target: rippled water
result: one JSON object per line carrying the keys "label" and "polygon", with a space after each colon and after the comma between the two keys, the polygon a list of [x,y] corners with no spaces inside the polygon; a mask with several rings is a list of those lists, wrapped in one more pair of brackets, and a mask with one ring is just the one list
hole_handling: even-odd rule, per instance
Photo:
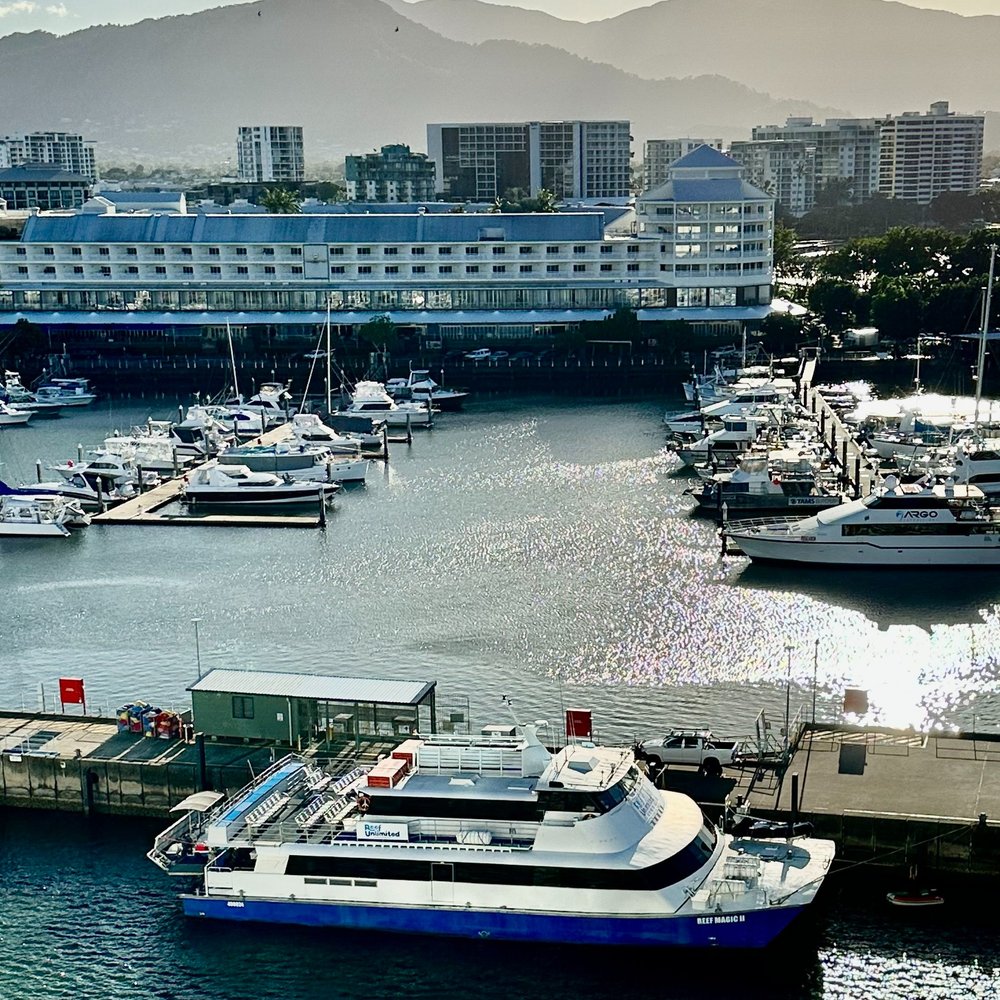
{"label": "rippled water", "polygon": [[[504,720],[498,697],[509,693],[526,717],[559,719],[563,707],[592,707],[601,732],[620,737],[676,724],[708,724],[719,732],[746,733],[760,708],[780,718],[790,674],[793,706],[811,714],[815,669],[818,718],[837,718],[845,685],[870,691],[872,721],[1000,729],[1000,576],[995,573],[876,573],[757,569],[736,558],[720,563],[714,525],[688,516],[687,479],[663,447],[662,401],[574,403],[521,399],[479,401],[465,413],[445,415],[409,449],[396,445],[389,468],[374,467],[367,488],[344,493],[326,531],[95,526],[65,542],[0,541],[3,594],[0,706],[36,708],[44,685],[50,709],[56,676],[83,675],[92,707],[138,698],[184,707],[197,668],[192,617],[199,616],[201,666],[273,668],[438,680],[440,705],[468,703],[476,724]],[[97,823],[10,814],[0,824],[0,999],[134,995],[175,998],[442,996],[460,987],[463,997],[620,997],[625,981],[678,1000],[718,993],[754,997],[949,997],[998,995],[996,934],[954,917],[941,923],[891,921],[870,885],[857,895],[832,887],[820,922],[778,958],[753,957],[717,971],[695,958],[605,957],[579,952],[208,925],[183,921],[172,898],[175,888],[144,859],[151,829],[131,822]],[[170,403],[124,405],[114,401],[83,413],[0,434],[0,477],[33,479],[35,459],[49,463],[75,456],[77,442],[96,443],[110,429],[174,412]]]}

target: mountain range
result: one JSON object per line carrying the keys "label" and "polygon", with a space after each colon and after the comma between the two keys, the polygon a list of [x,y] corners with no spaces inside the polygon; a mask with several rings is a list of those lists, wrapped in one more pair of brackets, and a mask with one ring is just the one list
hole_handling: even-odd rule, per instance
{"label": "mountain range", "polygon": [[[236,128],[244,123],[302,124],[308,162],[331,159],[400,141],[425,150],[427,122],[580,118],[628,118],[637,143],[656,136],[748,137],[753,124],[781,122],[789,115],[837,116],[917,109],[941,98],[966,111],[976,92],[975,107],[1000,107],[1000,81],[982,73],[978,92],[974,63],[989,65],[982,53],[1000,41],[1000,17],[966,19],[872,0],[671,0],[587,25],[541,13],[465,0],[262,0],[124,26],[97,26],[60,37],[40,32],[0,37],[0,128],[6,134],[39,130],[77,131],[98,142],[98,162],[205,162],[234,157]],[[941,46],[938,60],[888,43],[883,24],[912,24]],[[878,30],[849,32],[846,21],[869,16]],[[979,31],[961,31],[952,21],[979,24]],[[970,54],[960,59],[960,40]]]}

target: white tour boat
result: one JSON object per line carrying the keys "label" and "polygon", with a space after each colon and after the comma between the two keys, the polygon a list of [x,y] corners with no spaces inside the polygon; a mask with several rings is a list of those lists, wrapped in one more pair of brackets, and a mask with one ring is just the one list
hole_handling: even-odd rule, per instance
{"label": "white tour boat", "polygon": [[1000,512],[986,507],[984,494],[977,487],[948,481],[945,485],[902,484],[893,476],[886,477],[884,486],[863,499],[849,501],[807,518],[764,521],[730,521],[722,527],[725,535],[753,560],[828,565],[879,567],[933,566],[988,567],[1000,565]]}
{"label": "white tour boat", "polygon": [[201,876],[198,888],[181,896],[187,916],[488,939],[600,945],[763,947],[812,903],[833,861],[834,843],[819,839],[770,840],[721,834],[687,795],[656,789],[637,765],[631,749],[574,744],[552,753],[538,740],[534,726],[524,726],[523,735],[468,737],[445,735],[409,739],[378,764],[336,777],[311,760],[288,756],[228,800],[202,792],[174,808],[194,810],[157,837],[148,857],[169,873]]}

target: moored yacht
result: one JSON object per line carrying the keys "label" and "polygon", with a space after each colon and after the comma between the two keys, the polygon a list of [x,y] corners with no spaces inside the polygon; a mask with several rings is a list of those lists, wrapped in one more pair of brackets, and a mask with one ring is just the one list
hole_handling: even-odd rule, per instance
{"label": "moored yacht", "polygon": [[409,424],[413,426],[428,426],[432,421],[432,413],[427,405],[413,401],[396,402],[388,395],[382,383],[371,381],[361,381],[356,384],[351,401],[341,412],[351,415],[363,416],[385,421],[391,426],[403,426]]}
{"label": "moored yacht", "polygon": [[35,393],[39,400],[55,402],[68,407],[77,407],[89,405],[97,398],[97,394],[90,387],[89,380],[85,378],[50,378],[48,382],[38,387]]}
{"label": "moored yacht", "polygon": [[29,410],[19,410],[0,400],[0,427],[9,426],[23,426],[30,420],[33,415],[33,411]]}
{"label": "moored yacht", "polygon": [[943,485],[903,484],[890,475],[882,488],[861,499],[849,501],[804,519],[764,521],[728,521],[722,530],[752,560],[866,567],[955,566],[974,568],[1000,565],[1000,512],[986,507],[984,494],[977,487],[949,482]]}
{"label": "moored yacht", "polygon": [[263,472],[255,472],[243,465],[230,465],[222,468],[214,463],[196,468],[187,476],[182,497],[188,503],[201,505],[205,504],[273,507],[295,505],[318,504],[321,495],[324,501],[329,500],[339,488],[339,484],[330,482],[300,481]]}
{"label": "moored yacht", "polygon": [[411,370],[406,379],[391,379],[386,384],[386,390],[395,400],[411,400],[432,405],[442,411],[459,410],[470,394],[468,391],[445,388],[431,378],[429,369]]}
{"label": "moored yacht", "polygon": [[299,480],[308,480],[326,482],[364,482],[370,462],[356,454],[351,455],[333,454],[327,446],[290,442],[280,442],[272,445],[240,446],[226,450],[218,456],[218,464],[222,467],[243,465],[255,472],[267,472]]}
{"label": "moored yacht", "polygon": [[194,810],[156,838],[148,857],[170,873],[201,876],[198,889],[181,896],[187,916],[489,939],[597,945],[761,947],[771,942],[815,897],[832,863],[834,844],[820,839],[765,840],[721,834],[689,796],[656,789],[638,767],[631,749],[569,744],[553,754],[538,739],[534,726],[524,726],[523,735],[470,737],[439,735],[407,740],[377,765],[337,776],[296,755],[278,762],[232,798],[210,806],[201,795],[187,806]]}
{"label": "moored yacht", "polygon": [[90,523],[89,517],[75,502],[59,497],[39,495],[0,494],[0,537],[67,537],[71,527],[83,527]]}
{"label": "moored yacht", "polygon": [[40,400],[22,384],[19,372],[7,369],[4,373],[4,383],[0,390],[0,396],[12,409],[34,413],[41,417],[54,417],[59,415],[64,404],[53,400]]}

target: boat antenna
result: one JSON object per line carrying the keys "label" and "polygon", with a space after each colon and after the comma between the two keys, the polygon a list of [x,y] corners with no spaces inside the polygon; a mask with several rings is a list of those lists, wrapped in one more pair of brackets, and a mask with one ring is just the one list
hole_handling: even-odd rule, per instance
{"label": "boat antenna", "polygon": [[521,728],[521,724],[514,710],[512,701],[508,695],[501,695],[501,703],[506,707],[512,718],[515,724],[519,728]]}
{"label": "boat antenna", "polygon": [[985,295],[980,336],[979,350],[976,371],[976,386],[974,420],[974,429],[978,430],[980,404],[981,402],[987,335],[991,305],[992,290],[994,278],[997,244],[991,244],[990,249],[990,261],[988,278]]}

